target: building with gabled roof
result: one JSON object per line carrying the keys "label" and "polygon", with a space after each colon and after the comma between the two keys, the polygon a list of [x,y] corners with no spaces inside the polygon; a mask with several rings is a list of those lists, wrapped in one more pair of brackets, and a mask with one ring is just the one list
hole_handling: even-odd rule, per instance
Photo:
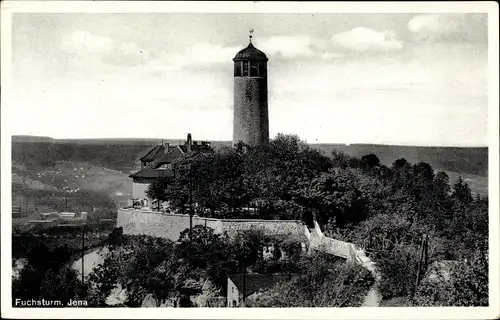
{"label": "building with gabled roof", "polygon": [[296,274],[265,274],[251,273],[244,275],[242,273],[236,274],[228,275],[227,294],[227,307],[239,307],[244,299],[252,299],[254,295],[268,291],[270,289],[278,283],[284,281],[288,281],[297,276]]}
{"label": "building with gabled roof", "polygon": [[209,141],[193,141],[189,133],[184,144],[176,145],[171,145],[168,143],[162,143],[151,148],[145,155],[140,158],[141,166],[140,170],[128,176],[133,179],[133,189],[132,194],[134,199],[147,199],[146,192],[150,184],[157,179],[172,174],[172,163],[175,161],[192,152],[214,152]]}

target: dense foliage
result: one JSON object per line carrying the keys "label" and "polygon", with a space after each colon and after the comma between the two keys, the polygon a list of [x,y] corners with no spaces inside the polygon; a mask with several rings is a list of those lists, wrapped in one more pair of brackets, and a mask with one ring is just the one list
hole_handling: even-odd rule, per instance
{"label": "dense foliage", "polygon": [[[382,278],[379,288],[385,299],[402,297],[416,305],[488,305],[488,266],[487,259],[488,219],[488,198],[474,197],[466,182],[459,178],[451,187],[447,174],[443,172],[436,172],[430,165],[421,162],[413,165],[402,158],[394,162],[390,168],[381,166],[368,170],[344,155],[340,155],[333,161],[343,166],[345,170],[355,170],[363,172],[365,183],[372,184],[368,197],[371,209],[364,220],[344,228],[333,228],[332,236],[354,242],[367,250],[380,269]],[[438,275],[449,264],[455,265],[450,271],[446,271],[447,277],[440,277],[438,281],[428,280],[438,268]],[[427,245],[423,244],[424,237]]]}
{"label": "dense foliage", "polygon": [[[151,294],[160,302],[174,306],[206,306],[197,303],[207,303],[206,295],[213,298],[224,297],[227,286],[227,278],[229,274],[241,273],[244,268],[249,272],[257,272],[270,271],[278,273],[296,273],[300,268],[296,258],[302,255],[300,244],[292,239],[285,239],[264,234],[259,230],[238,233],[235,237],[231,238],[224,234],[217,234],[210,228],[198,225],[193,228],[190,241],[189,228],[182,232],[177,243],[168,240],[144,236],[130,236],[121,234],[118,229],[110,235],[108,246],[110,250],[102,264],[95,268],[89,277],[93,304],[102,306],[114,288],[119,287],[127,290],[127,306],[135,307],[140,306],[146,297]],[[288,259],[264,259],[263,248],[274,245],[280,246],[288,255]],[[199,302],[190,301],[190,296]]]}
{"label": "dense foliage", "polygon": [[13,306],[16,306],[16,299],[27,301],[34,299],[39,300],[43,299],[48,300],[59,300],[64,304],[58,307],[66,306],[67,302],[84,297],[86,291],[75,270],[71,269],[68,263],[72,255],[72,251],[67,245],[61,246],[51,250],[43,244],[39,244],[32,248],[27,258],[27,263],[21,270],[18,276],[13,279],[12,288]]}
{"label": "dense foliage", "polygon": [[147,193],[155,199],[166,200],[179,209],[184,210],[190,201],[200,206],[205,211],[200,213],[206,216],[225,217],[240,217],[251,216],[266,219],[300,219],[303,212],[302,207],[295,201],[298,196],[298,187],[306,184],[321,172],[327,172],[331,165],[330,159],[319,152],[311,148],[295,136],[278,135],[269,145],[253,148],[240,145],[235,148],[223,148],[218,152],[206,154],[193,154],[174,163],[172,174],[164,177],[156,183],[151,185]]}
{"label": "dense foliage", "polygon": [[[375,154],[368,154],[358,159],[336,151],[327,157],[309,147],[295,136],[280,135],[267,146],[254,147],[241,146],[208,155],[194,155],[176,164],[174,173],[164,185],[166,192],[165,198],[175,204],[175,200],[184,199],[180,206],[187,204],[191,198],[198,206],[197,212],[202,215],[226,217],[248,217],[268,219],[302,219],[309,226],[314,218],[329,236],[353,242],[366,249],[373,260],[377,262],[382,274],[380,289],[385,298],[404,297],[411,300],[425,283],[431,265],[436,262],[448,260],[458,261],[462,268],[478,268],[479,264],[467,267],[464,261],[472,261],[478,251],[484,250],[487,257],[488,198],[473,195],[467,183],[461,177],[451,186],[447,173],[435,169],[425,161],[412,164],[403,158],[398,159],[390,166],[384,166]],[[487,297],[474,299],[475,303],[483,303]],[[487,289],[487,281],[479,285]],[[478,272],[484,269],[473,269]]]}
{"label": "dense foliage", "polygon": [[[378,287],[385,300],[399,298],[412,305],[447,306],[488,305],[488,198],[473,195],[467,183],[460,179],[451,185],[448,175],[423,162],[412,164],[402,157],[386,167],[372,151],[358,159],[336,151],[329,157],[310,147],[295,136],[279,135],[266,146],[252,147],[241,145],[207,154],[191,154],[173,164],[173,170],[151,186],[147,193],[154,199],[165,200],[180,211],[185,211],[191,203],[197,214],[212,217],[279,219],[301,219],[309,226],[315,219],[328,236],[358,244],[376,262],[382,277]],[[124,236],[117,230],[110,235],[108,245],[110,251],[103,263],[90,274],[88,287],[84,290],[94,306],[102,306],[116,285],[127,290],[127,306],[140,306],[147,297],[152,295],[163,304],[174,306],[215,306],[220,304],[216,297],[225,296],[227,275],[244,271],[264,273],[288,273],[292,279],[279,284],[253,302],[252,306],[356,306],[374,281],[364,268],[344,266],[320,256],[304,257],[296,240],[264,234],[257,230],[230,237],[203,226],[195,226],[192,231],[184,230],[177,242],[143,236]],[[66,289],[60,290],[63,300],[76,295],[75,278],[71,270],[31,257],[15,286],[15,295],[28,298],[54,294],[56,286],[64,285]],[[38,256],[51,256],[44,248],[36,248],[31,251]],[[281,248],[270,257],[264,257],[264,248]]]}
{"label": "dense foliage", "polygon": [[283,281],[279,283],[270,290],[248,300],[245,306],[254,307],[281,307],[285,308],[296,307],[357,307],[361,306],[363,299],[375,281],[369,271],[358,265],[351,265],[347,264],[343,261],[332,261],[331,257],[321,254],[315,254],[302,259],[299,271],[301,276],[294,277],[289,281]]}

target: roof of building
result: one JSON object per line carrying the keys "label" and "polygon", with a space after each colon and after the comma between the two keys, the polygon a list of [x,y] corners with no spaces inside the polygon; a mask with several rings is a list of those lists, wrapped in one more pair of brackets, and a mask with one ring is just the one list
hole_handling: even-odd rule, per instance
{"label": "roof of building", "polygon": [[[298,275],[288,274],[261,274],[251,273],[246,275],[245,297],[249,296],[256,292],[261,291],[265,291],[269,289],[276,284],[281,281],[290,279],[291,277],[295,277]],[[241,293],[243,289],[243,274],[238,274],[228,275],[228,277],[236,286]]]}
{"label": "roof of building", "polygon": [[180,158],[184,153],[179,146],[171,149],[168,153],[161,156],[142,169],[135,173],[128,176],[132,178],[137,178],[154,179],[169,174],[169,170],[163,169],[159,169],[163,164],[170,163]]}
{"label": "roof of building", "polygon": [[[174,162],[188,152],[187,145],[180,145],[176,146],[170,146],[168,153],[162,155],[157,155],[156,159],[142,169],[137,172],[130,175],[129,177],[135,179],[139,178],[148,179],[154,179],[170,174],[170,170],[166,169],[159,169],[162,165]],[[191,148],[193,152],[212,152],[213,150],[208,143],[199,143],[196,141],[197,144],[192,144]]]}
{"label": "roof of building", "polygon": [[245,48],[239,51],[234,58],[233,61],[244,60],[261,60],[268,61],[268,59],[265,53],[254,47],[252,43],[250,42],[248,46]]}
{"label": "roof of building", "polygon": [[165,153],[165,146],[162,144],[155,146],[147,152],[144,156],[140,158],[140,161],[149,162],[153,161],[160,155]]}

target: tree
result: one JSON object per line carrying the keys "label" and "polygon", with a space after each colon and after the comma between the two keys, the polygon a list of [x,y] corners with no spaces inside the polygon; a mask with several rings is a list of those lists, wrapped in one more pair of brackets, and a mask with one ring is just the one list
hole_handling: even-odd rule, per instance
{"label": "tree", "polygon": [[31,248],[28,257],[28,264],[22,269],[18,278],[13,279],[12,291],[13,297],[26,300],[42,298],[47,299],[60,300],[66,302],[70,299],[75,299],[77,294],[81,293],[80,283],[74,270],[67,266],[65,266],[69,260],[72,252],[67,244],[57,247],[51,251],[45,244],[41,243]]}
{"label": "tree", "polygon": [[391,183],[393,195],[393,198],[400,199],[404,201],[410,196],[411,192],[412,183],[413,177],[413,173],[412,166],[406,159],[402,158],[397,160],[392,164],[393,176],[393,180]]}
{"label": "tree", "polygon": [[140,306],[147,294],[152,293],[161,300],[177,296],[181,280],[180,273],[182,269],[176,255],[176,248],[171,240],[146,236],[127,236],[126,240],[109,252],[102,263],[95,268],[89,276],[90,286],[95,293],[95,300],[102,304],[113,288],[118,285],[127,290],[127,305],[134,307]]}
{"label": "tree", "polygon": [[482,255],[476,254],[470,261],[456,261],[447,271],[439,264],[429,271],[429,276],[425,278],[419,287],[415,299],[415,303],[420,306],[488,306],[488,262]]}
{"label": "tree", "polygon": [[463,177],[459,177],[457,181],[453,184],[452,193],[452,198],[462,204],[470,204],[473,200],[472,196],[471,191],[468,185],[462,178]]}
{"label": "tree", "polygon": [[167,194],[167,190],[172,183],[172,177],[163,175],[153,181],[149,186],[146,192],[146,194],[149,198],[157,201],[158,205],[158,210],[162,209],[161,208],[161,203],[162,201],[166,201],[168,198]]}
{"label": "tree", "polygon": [[279,134],[268,145],[255,147],[245,154],[244,161],[244,184],[253,203],[259,203],[260,217],[275,219],[285,218],[290,219],[298,219],[302,214],[302,207],[297,201],[297,192],[301,189],[301,185],[309,181],[320,173],[328,170],[332,165],[330,160],[318,151],[311,148],[294,135],[287,135]]}
{"label": "tree", "polygon": [[380,292],[386,299],[390,299],[394,297],[400,297],[411,296],[415,287],[415,283],[419,260],[419,252],[416,247],[409,245],[398,245],[395,249],[388,254],[380,255],[377,261],[381,275],[381,281],[379,285]]}
{"label": "tree", "polygon": [[64,306],[71,300],[76,300],[81,292],[81,282],[75,270],[71,269],[70,265],[57,270],[58,271],[49,270],[45,275],[40,285],[40,296],[47,300],[58,300],[62,302]]}
{"label": "tree", "polygon": [[380,166],[380,161],[378,157],[374,154],[369,154],[361,157],[361,166],[366,169],[372,169],[372,168]]}
{"label": "tree", "polygon": [[433,168],[428,164],[423,162],[419,162],[413,166],[412,192],[413,195],[416,199],[418,201],[422,200],[422,203],[424,203],[431,200],[432,192],[433,191],[434,173]]}
{"label": "tree", "polygon": [[333,150],[331,153],[331,166],[334,167],[345,169],[350,168],[359,168],[361,165],[361,160],[358,158],[347,155],[346,154],[342,152],[337,150]]}
{"label": "tree", "polygon": [[333,169],[326,173],[322,173],[316,178],[312,179],[311,183],[302,190],[301,197],[301,201],[308,207],[314,209],[317,214],[317,219],[326,222],[334,220],[337,226],[342,227],[349,222],[357,222],[362,220],[366,214],[366,203],[361,191],[355,184],[355,179],[352,174],[346,171],[337,169]]}
{"label": "tree", "polygon": [[114,229],[113,230],[109,235],[107,240],[109,249],[112,249],[117,246],[118,246],[125,241],[125,239],[123,235],[123,227],[119,227]]}
{"label": "tree", "polygon": [[302,264],[303,268],[298,276],[279,282],[268,291],[258,296],[253,300],[246,301],[246,306],[253,307],[353,307],[361,305],[366,294],[374,282],[373,278],[369,271],[358,265],[350,265],[333,261],[328,257],[320,254],[309,258],[305,258]]}
{"label": "tree", "polygon": [[215,233],[212,228],[199,225],[197,225],[192,228],[192,238],[189,237],[189,228],[182,231],[179,237],[177,251],[180,257],[186,260],[194,268],[199,268],[204,269],[211,263],[217,260],[221,260],[225,253],[227,245],[227,236]]}
{"label": "tree", "polygon": [[452,210],[452,204],[450,196],[451,187],[450,189],[449,179],[448,175],[444,172],[440,171],[436,175],[434,179],[433,186],[433,191],[435,208],[434,213],[435,213],[434,222],[439,230],[443,230],[449,222],[451,218]]}
{"label": "tree", "polygon": [[263,255],[264,247],[271,244],[271,240],[270,236],[266,234],[264,230],[256,229],[255,230],[239,231],[231,242],[231,247],[232,253],[231,257],[237,264],[237,265],[240,270],[244,267],[250,267],[263,260]]}

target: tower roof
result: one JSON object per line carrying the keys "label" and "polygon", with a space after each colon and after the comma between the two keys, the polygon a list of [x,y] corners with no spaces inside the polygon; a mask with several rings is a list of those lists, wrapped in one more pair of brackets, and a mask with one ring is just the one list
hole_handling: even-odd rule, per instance
{"label": "tower roof", "polygon": [[234,58],[233,61],[246,60],[261,60],[268,61],[266,54],[253,46],[252,42],[250,42],[248,46],[245,48],[239,51]]}

